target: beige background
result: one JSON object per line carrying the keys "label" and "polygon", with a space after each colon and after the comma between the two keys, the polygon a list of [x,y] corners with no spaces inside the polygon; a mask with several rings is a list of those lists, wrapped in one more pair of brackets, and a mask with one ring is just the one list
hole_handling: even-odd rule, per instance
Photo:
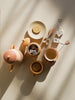
{"label": "beige background", "polygon": [[[0,0],[0,99],[3,100],[75,100],[75,0]],[[33,77],[33,76],[29,69],[29,61],[26,59],[24,63],[20,65],[19,64],[11,74],[9,71],[8,64],[5,63],[3,59],[3,54],[6,50],[10,48],[11,44],[14,43],[16,47],[19,47],[20,43],[23,38],[28,26],[30,23],[31,22],[37,20],[43,21],[47,27],[47,33],[49,29],[49,28],[55,26],[58,18],[63,18],[63,22],[62,26],[64,30],[63,36],[61,39],[62,43],[63,42],[67,40],[71,40],[69,41],[71,42],[69,46],[65,46],[60,53],[58,61],[55,64],[50,70],[48,69],[43,72],[39,77]],[[59,50],[60,46],[60,44],[57,49]]]}

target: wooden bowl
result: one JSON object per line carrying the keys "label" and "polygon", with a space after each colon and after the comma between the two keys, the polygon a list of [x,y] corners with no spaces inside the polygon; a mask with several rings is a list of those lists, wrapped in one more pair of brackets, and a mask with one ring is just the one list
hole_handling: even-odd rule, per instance
{"label": "wooden bowl", "polygon": [[30,67],[30,71],[34,74],[38,74],[42,73],[43,69],[43,65],[42,62],[38,61],[35,61],[31,63]]}
{"label": "wooden bowl", "polygon": [[33,43],[30,43],[27,50],[27,54],[29,54],[31,56],[36,56],[40,54],[41,50],[41,48],[39,44],[35,42],[31,42]]}

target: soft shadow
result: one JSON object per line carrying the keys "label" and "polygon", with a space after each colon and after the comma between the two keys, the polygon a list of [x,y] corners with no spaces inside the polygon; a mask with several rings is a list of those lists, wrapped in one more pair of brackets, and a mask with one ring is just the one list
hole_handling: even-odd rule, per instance
{"label": "soft shadow", "polygon": [[72,67],[69,73],[68,72],[68,76],[63,83],[63,85],[62,85],[60,90],[55,98],[55,100],[60,100],[61,97],[65,90],[65,89],[67,86],[71,78],[71,77],[75,70],[75,61],[72,65]]}
{"label": "soft shadow", "polygon": [[50,63],[47,62],[43,59],[42,58],[43,68],[44,68],[42,73],[38,75],[33,75],[33,74],[30,70],[30,66],[33,61],[37,60],[37,56],[36,58],[26,55],[24,59],[23,66],[21,66],[21,68],[20,73],[16,76],[19,80],[23,80],[24,81],[21,86],[21,90],[20,88],[22,94],[25,96],[29,95],[31,92],[34,86],[37,81],[40,82],[42,82],[46,79],[47,75],[51,68],[55,63],[56,62],[48,62]]}
{"label": "soft shadow", "polygon": [[[24,22],[23,22],[21,27],[17,33],[18,33],[15,37],[13,43],[15,41],[17,37],[21,37],[19,36],[23,33],[22,32],[25,28],[29,20],[33,14],[36,9],[36,8],[38,5],[39,1],[35,1],[32,7],[31,8],[29,13],[25,18]],[[34,10],[34,8],[35,8],[35,9]]]}
{"label": "soft shadow", "polygon": [[19,0],[16,0],[11,10],[8,15],[7,20],[5,24],[0,33],[1,33],[0,36],[1,37],[4,35],[5,31],[7,28],[9,23],[7,23],[11,21],[10,17],[12,17],[12,13],[14,12],[16,8],[19,3]]}
{"label": "soft shadow", "polygon": [[[31,63],[29,64],[28,62],[27,66],[25,63],[25,67],[26,66],[29,68],[25,70],[28,71],[26,75],[28,76],[24,76],[24,81],[21,87],[21,93],[26,96],[27,94],[28,96],[31,92],[34,86],[37,81],[42,82],[45,80],[48,74],[48,73],[55,64],[54,62],[53,64],[51,63],[52,64],[45,63],[43,60],[44,70],[40,75],[36,75],[35,78],[31,72],[30,73],[29,67]],[[66,54],[67,50],[69,48],[67,48],[64,50],[65,54]],[[74,35],[72,35],[71,38],[72,40],[74,37]],[[61,62],[60,60],[59,65],[61,64],[62,60],[61,58]],[[52,79],[51,77],[50,81]],[[29,58],[28,61],[29,63]],[[57,70],[59,67],[56,69]],[[35,58],[34,60],[36,60]],[[65,55],[65,56],[66,56],[67,55]],[[26,62],[27,62],[27,61],[26,60]],[[32,62],[32,61],[31,60],[31,62]],[[24,75],[25,75],[25,74],[24,73]],[[23,75],[22,74],[22,76],[23,76]],[[26,78],[25,79],[25,77],[26,77]],[[29,88],[28,89],[28,87],[29,87]],[[65,52],[65,51],[66,51],[66,52]]]}
{"label": "soft shadow", "polygon": [[[23,80],[24,81],[21,87],[21,93],[25,96],[30,94],[34,86],[37,81],[42,82],[46,79],[47,75],[51,68],[55,63],[56,62],[49,63],[47,62],[43,59],[42,58],[43,68],[44,68],[42,73],[38,75],[35,75],[35,77],[31,71],[30,73],[30,65],[33,61],[37,60],[37,59],[39,55],[36,57],[35,58],[27,55],[25,55],[24,62],[23,61],[23,66],[22,68],[21,66],[22,70],[19,70],[23,73],[19,73],[16,77],[20,80]],[[42,40],[39,41],[38,39],[37,41],[31,38],[29,36],[27,32],[26,33],[24,37],[24,38],[28,37],[30,38],[31,42],[36,42],[40,44]],[[42,57],[41,55],[40,57]],[[38,60],[40,60],[39,58]],[[21,47],[20,48],[21,50]],[[43,47],[42,48],[43,50]]]}
{"label": "soft shadow", "polygon": [[[45,87],[44,91],[42,92],[42,94],[39,95],[40,96],[40,98],[38,98],[39,100],[43,100],[44,96],[49,87],[52,84],[53,80],[57,72],[58,73],[58,71],[60,69],[61,63],[64,63],[62,62],[63,60],[66,56],[67,55],[67,52],[71,46],[71,43],[69,47],[67,47],[64,49],[64,52],[63,52],[64,55],[62,56],[62,58],[60,59],[60,62],[58,62],[57,64],[56,63],[51,67],[51,69],[49,69],[49,67],[47,67],[45,71],[47,70],[47,68],[49,69],[48,71],[49,72],[53,67],[55,67],[53,73],[51,73],[52,75],[50,76],[49,83],[48,83],[49,85],[47,87]],[[60,100],[60,98],[57,97],[61,97],[59,95],[63,95],[59,93],[62,91],[62,89],[60,90],[60,92],[58,92],[58,95],[55,98],[54,100]],[[71,37],[70,37],[70,42],[72,40],[75,39],[75,35],[72,33]],[[68,86],[67,85],[65,86],[65,84],[64,84],[64,87]],[[73,67],[74,67],[74,64],[73,64]],[[44,79],[48,76],[46,75],[46,77]],[[66,91],[63,89],[63,91]],[[41,76],[39,78],[41,77],[42,78],[43,76],[42,77]],[[74,68],[72,70],[73,71]],[[44,73],[42,73],[43,75]],[[70,74],[71,75],[72,73]],[[70,76],[68,77],[69,78]],[[62,87],[62,88],[64,88]],[[64,56],[65,55],[65,56]],[[59,59],[59,58],[58,58]],[[47,73],[48,74],[48,73]],[[66,82],[65,82],[66,83]],[[67,83],[68,84],[68,83]],[[63,93],[63,92],[62,93]]]}
{"label": "soft shadow", "polygon": [[30,0],[27,0],[27,2],[25,2],[21,8],[18,13],[15,14],[15,10],[18,6],[20,2],[20,0],[16,0],[16,3],[15,1],[14,5],[9,13],[5,23],[0,33],[1,33],[0,36],[1,37],[2,37],[10,26],[19,18],[20,18],[20,17],[25,10],[26,8],[29,4]]}
{"label": "soft shadow", "polygon": [[[37,76],[33,77],[30,75],[30,76],[28,76],[29,79],[32,78],[32,80],[30,80],[30,81],[28,80],[31,83],[33,84],[31,87],[30,84],[28,82],[27,83],[25,82],[23,84],[21,88],[21,91],[22,91],[23,95],[28,95],[32,90],[33,85],[35,85],[35,83],[37,81],[41,82],[44,81],[51,67],[51,66],[50,67],[46,67],[46,65],[44,66],[44,72],[42,74],[38,75],[38,79]],[[63,59],[66,56],[67,48],[64,50],[65,56],[63,56]],[[64,19],[65,19],[66,15],[64,15],[64,16],[63,15],[64,13],[60,15],[63,16]],[[61,62],[62,62],[62,58],[61,61],[59,62],[59,65],[61,65]],[[58,98],[56,97],[56,100],[59,100],[60,98]],[[60,66],[58,68],[56,68],[57,72]],[[75,37],[73,37],[73,34],[71,38],[71,39]],[[25,89],[24,88],[26,88],[27,91],[25,91]],[[28,88],[29,85],[30,89]],[[34,79],[36,77],[35,81]],[[50,80],[52,79],[52,76]],[[26,85],[27,85],[27,88],[26,88]],[[29,89],[28,91],[27,89]],[[58,29],[58,28],[55,28]],[[47,68],[49,68],[47,69]],[[73,69],[72,70],[73,71]],[[34,81],[32,82],[32,81]],[[52,82],[50,81],[50,82]],[[44,95],[44,93],[43,94]],[[46,69],[46,70],[45,70]],[[55,74],[55,73],[54,73]],[[28,84],[28,85],[27,84]],[[61,91],[60,92],[61,92]],[[25,92],[26,92],[26,93]],[[60,94],[59,94],[60,95]]]}
{"label": "soft shadow", "polygon": [[19,79],[17,80],[22,80],[23,82],[20,89],[22,94],[25,96],[30,94],[37,80],[37,77],[33,77],[35,76],[30,72],[30,65],[34,60],[35,62],[36,58],[28,56],[27,54],[24,59],[23,63],[20,70],[20,73],[19,73],[15,76]]}
{"label": "soft shadow", "polygon": [[[9,86],[14,77],[18,71],[19,70],[19,65],[20,66],[22,65],[19,64],[15,66],[18,66],[18,67],[16,67],[14,71],[11,73],[10,74],[9,70],[7,66],[9,66],[4,62],[2,66],[1,65],[0,74],[0,81],[1,79],[0,86],[0,91],[1,91],[0,95],[0,99],[1,99],[3,95]],[[24,22],[22,27],[20,31],[19,29],[19,34],[17,34],[17,35],[13,41],[14,42],[16,42],[19,37],[19,35],[20,35],[22,30],[23,30],[25,26],[24,26],[28,21],[32,14],[32,11],[34,11],[34,7],[36,6],[37,2],[35,2],[34,5],[30,11],[30,13],[27,17],[27,18]],[[12,17],[12,13],[11,15],[12,12],[14,12],[16,5],[18,2],[19,1],[17,1],[14,6],[14,9],[12,11],[9,15],[8,18],[8,19],[3,29],[2,33],[5,33],[5,31],[6,31],[8,27],[7,26],[8,21],[11,22],[8,20],[12,19],[10,18],[9,17]],[[8,25],[9,25],[9,24],[8,23]],[[4,34],[2,34],[2,35],[3,35]]]}
{"label": "soft shadow", "polygon": [[[18,66],[18,67],[16,67],[14,71],[11,73],[10,73],[8,68],[7,67],[8,65],[4,62],[2,66],[1,65],[0,74],[0,81],[1,79],[0,86],[0,91],[1,91],[0,95],[0,99],[1,99],[3,95],[9,86],[14,77],[18,71],[19,69],[19,65],[20,67],[21,65],[20,64],[15,66]],[[36,9],[34,9],[38,4],[37,0],[32,7],[30,11],[28,17],[27,15],[27,19],[26,17],[25,20],[21,28],[21,30],[19,30],[19,32],[13,41],[14,42],[16,42],[19,37],[19,36],[21,32],[22,31],[29,20],[30,16],[31,18],[32,12]],[[5,33],[5,31],[6,31],[8,27],[7,26],[11,25],[10,24],[10,20],[11,18],[9,17],[12,17],[12,11],[14,13],[15,8],[18,2],[19,1],[17,1],[14,6],[14,9],[12,9],[10,15],[9,13],[8,19],[6,23],[2,32],[3,33]],[[32,84],[33,86],[35,82],[32,81]],[[21,89],[24,94],[23,90],[23,88]],[[24,84],[26,84],[25,81]],[[23,84],[22,88],[24,86]],[[8,23],[8,25],[6,24]],[[29,0],[28,1],[29,3]],[[9,24],[8,22],[9,21]],[[2,35],[3,35],[4,34],[2,34]],[[29,81],[29,83],[30,83],[30,82]],[[28,83],[27,82],[27,84],[28,84]],[[25,89],[25,88],[24,87],[24,89]]]}
{"label": "soft shadow", "polygon": [[31,92],[37,80],[37,77],[32,76],[34,75],[28,75],[30,76],[26,77],[26,79],[23,83],[21,87],[21,93],[25,96],[29,95]]}
{"label": "soft shadow", "polygon": [[[9,86],[12,81],[14,77],[18,71],[20,67],[20,64],[16,64],[15,67],[15,68],[11,74],[9,71],[9,65],[8,64],[4,62],[2,66],[1,65],[0,74],[0,99],[1,99],[3,95]],[[17,68],[17,66],[18,66],[18,67]]]}
{"label": "soft shadow", "polygon": [[44,81],[52,65],[53,67],[54,63],[49,64],[51,63],[49,63],[47,67],[46,64],[43,62],[42,61],[44,68],[44,69],[42,73],[38,75],[35,75],[35,77],[31,71],[30,73],[30,65],[32,62],[33,61],[34,61],[38,58],[31,58],[31,57],[27,55],[24,60],[23,65],[24,66],[21,66],[22,70],[19,70],[23,72],[19,75],[19,73],[16,77],[20,80],[23,80],[24,81],[21,86],[21,90],[20,88],[22,94],[25,96],[29,95],[31,92],[34,86],[37,81],[42,82]]}
{"label": "soft shadow", "polygon": [[57,1],[53,0],[52,1],[52,3],[56,5],[54,6],[58,6],[56,7],[61,10],[61,17],[65,16],[63,17],[67,18],[65,17],[70,17],[72,21],[74,21],[75,23],[75,0],[55,0]]}
{"label": "soft shadow", "polygon": [[58,37],[56,33],[58,31],[64,20],[65,19],[63,19],[60,17],[59,17],[55,25],[54,26],[54,33],[52,37],[52,40],[51,47],[57,48],[59,44],[60,43],[55,43],[53,42],[53,38],[61,39],[62,37],[63,36]]}
{"label": "soft shadow", "polygon": [[43,60],[42,64],[43,62],[43,67],[44,67],[43,71],[39,76],[38,74],[38,78],[37,81],[42,82],[45,80],[49,72],[53,66],[54,66],[55,62],[49,62],[49,63],[44,60]]}

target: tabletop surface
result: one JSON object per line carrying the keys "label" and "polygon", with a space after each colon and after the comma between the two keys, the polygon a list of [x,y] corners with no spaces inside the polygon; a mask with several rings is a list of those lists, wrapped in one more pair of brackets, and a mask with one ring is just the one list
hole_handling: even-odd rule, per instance
{"label": "tabletop surface", "polygon": [[[75,0],[0,0],[0,100],[45,100],[75,100]],[[70,45],[64,47],[59,53],[59,57],[57,61],[51,68],[52,69],[47,68],[43,73],[39,75],[34,77],[32,73],[31,73],[29,69],[30,63],[31,62],[27,59],[21,64],[16,65],[16,66],[12,73],[9,72],[9,65],[3,60],[3,56],[4,52],[10,48],[11,44],[14,44],[17,49],[20,45],[21,41],[22,41],[27,30],[28,26],[32,21],[36,21],[39,20],[45,23],[46,27],[47,27],[47,31],[45,36],[47,36],[49,29],[57,26],[57,23],[59,18],[61,18],[63,19],[62,24],[63,31],[63,35],[60,40],[60,41],[64,43],[67,39],[68,40],[70,41]],[[57,48],[58,52],[61,47],[60,43]],[[41,54],[38,59],[40,59],[38,60],[42,59],[40,58]]]}

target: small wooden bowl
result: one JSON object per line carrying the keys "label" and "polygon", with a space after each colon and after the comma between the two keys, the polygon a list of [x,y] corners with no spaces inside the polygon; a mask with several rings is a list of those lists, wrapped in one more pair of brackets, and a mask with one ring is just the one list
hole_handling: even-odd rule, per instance
{"label": "small wooden bowl", "polygon": [[56,62],[58,58],[59,54],[57,50],[55,48],[51,47],[50,47],[46,49],[44,53],[44,59],[48,62]]}
{"label": "small wooden bowl", "polygon": [[38,74],[42,73],[43,69],[43,65],[42,62],[38,61],[36,61],[32,62],[32,64],[30,66],[30,71],[34,74]]}
{"label": "small wooden bowl", "polygon": [[[36,42],[33,42],[29,44],[28,49],[27,49],[27,53],[28,55],[33,56],[33,57],[39,55],[41,51],[41,48],[40,45],[37,43]],[[31,52],[32,49],[32,52]],[[36,51],[34,52],[34,51]],[[35,52],[37,52],[35,53]]]}

